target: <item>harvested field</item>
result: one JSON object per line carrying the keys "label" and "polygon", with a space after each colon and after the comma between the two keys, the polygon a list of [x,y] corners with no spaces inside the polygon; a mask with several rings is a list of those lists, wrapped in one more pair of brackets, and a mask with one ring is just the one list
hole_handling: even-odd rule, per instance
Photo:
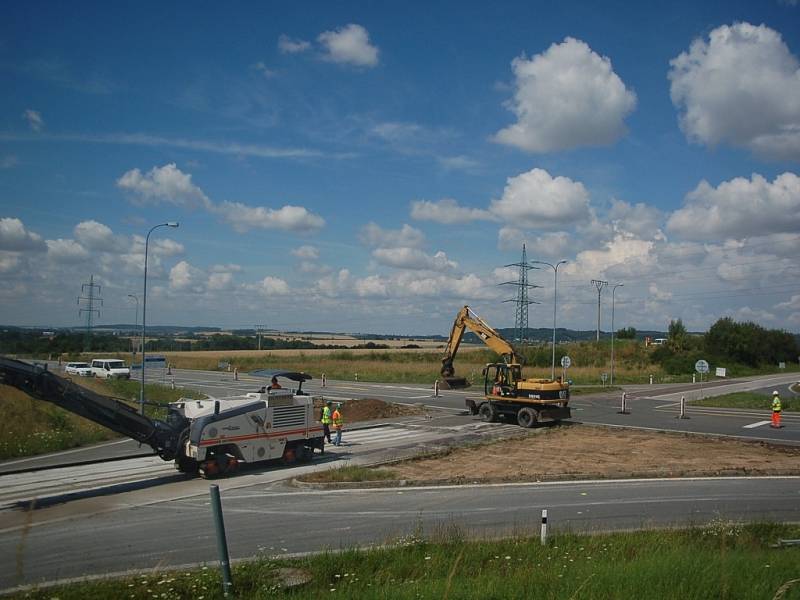
{"label": "harvested field", "polygon": [[464,483],[494,481],[533,481],[576,478],[667,477],[739,474],[775,475],[800,473],[800,448],[706,437],[589,426],[575,425],[555,428],[516,439],[455,450],[444,456],[405,461],[388,467],[398,479],[426,482],[451,482]]}

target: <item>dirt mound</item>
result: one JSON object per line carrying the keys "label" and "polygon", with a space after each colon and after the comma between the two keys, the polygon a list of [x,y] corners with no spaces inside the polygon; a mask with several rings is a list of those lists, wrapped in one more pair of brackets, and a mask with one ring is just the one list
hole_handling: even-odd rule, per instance
{"label": "dirt mound", "polygon": [[[345,423],[357,422],[378,419],[408,416],[423,414],[424,410],[420,407],[403,405],[390,403],[377,399],[352,399],[341,403],[333,402],[334,406],[339,404]],[[315,404],[315,415],[321,410],[322,403],[318,401]]]}

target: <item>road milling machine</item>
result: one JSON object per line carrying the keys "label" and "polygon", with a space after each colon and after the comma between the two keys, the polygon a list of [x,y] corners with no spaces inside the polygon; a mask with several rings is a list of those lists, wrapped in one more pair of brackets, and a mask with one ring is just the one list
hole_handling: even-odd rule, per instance
{"label": "road milling machine", "polygon": [[524,379],[519,358],[511,344],[466,305],[459,312],[453,324],[442,361],[441,371],[443,388],[455,389],[467,387],[466,378],[455,377],[454,360],[465,332],[468,329],[477,335],[484,343],[501,356],[503,362],[487,363],[482,372],[484,379],[484,397],[479,400],[467,397],[466,404],[472,414],[479,414],[485,422],[493,422],[501,419],[515,419],[522,427],[532,427],[538,422],[549,420],[557,421],[570,418],[569,397],[569,385],[559,379]]}
{"label": "road milling machine", "polygon": [[236,471],[241,463],[250,463],[282,458],[286,464],[311,461],[315,448],[324,453],[324,439],[321,425],[314,420],[313,409],[315,398],[302,391],[302,383],[312,378],[305,373],[275,372],[275,376],[287,378],[299,384],[296,391],[289,389],[277,389],[220,399],[214,398],[202,400],[183,399],[168,404],[165,420],[154,419],[141,414],[133,407],[123,401],[102,395],[49,372],[46,368],[0,356],[0,383],[19,389],[36,399],[47,401],[151,447],[164,461],[174,461],[177,469],[184,473],[206,477],[225,475]]}

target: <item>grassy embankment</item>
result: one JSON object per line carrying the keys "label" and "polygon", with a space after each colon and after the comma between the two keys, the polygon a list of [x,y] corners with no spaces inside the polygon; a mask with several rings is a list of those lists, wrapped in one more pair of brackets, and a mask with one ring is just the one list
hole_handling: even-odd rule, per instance
{"label": "grassy embankment", "polygon": [[[0,433],[0,460],[59,451],[121,437],[117,433],[47,402],[36,400],[16,389],[6,386],[0,386],[0,419],[2,426]],[[126,400],[133,406],[138,406],[139,382],[124,380],[99,380],[86,378],[74,380],[80,384],[102,394]],[[178,399],[182,396],[193,397],[203,397],[187,390],[178,389],[174,390],[162,385],[148,384],[146,388],[146,396],[148,400],[162,404]],[[156,407],[147,407],[147,414],[161,419],[166,412]]]}
{"label": "grassy embankment", "polygon": [[[293,560],[262,559],[239,564],[233,567],[234,598],[305,598],[338,597],[364,599],[418,599],[527,598],[617,600],[650,598],[687,600],[712,598],[744,600],[768,599],[797,600],[800,596],[800,548],[771,548],[778,539],[800,538],[800,527],[766,523],[744,525],[717,520],[705,526],[681,530],[664,530],[591,535],[553,534],[545,547],[536,536],[496,541],[465,541],[465,532],[455,523],[443,523],[426,540],[419,531],[395,541],[393,548],[366,550],[348,550]],[[211,566],[191,571],[157,573],[119,580],[81,583],[16,595],[20,598],[75,600],[98,600],[112,597],[138,599],[175,599],[222,598],[219,571]],[[286,579],[308,581],[295,587],[286,587]]]}
{"label": "grassy embankment", "polygon": [[[689,402],[689,404],[699,406],[731,408],[771,410],[772,400],[771,396],[750,392],[737,392],[719,396],[706,398]],[[784,396],[781,399],[782,410],[789,412],[796,412],[800,411],[800,406]]]}

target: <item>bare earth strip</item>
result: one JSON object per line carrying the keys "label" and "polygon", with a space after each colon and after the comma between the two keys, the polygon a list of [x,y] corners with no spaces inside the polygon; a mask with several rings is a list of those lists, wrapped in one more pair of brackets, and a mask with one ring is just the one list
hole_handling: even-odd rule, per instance
{"label": "bare earth strip", "polygon": [[779,475],[800,474],[800,448],[667,433],[655,433],[577,425],[541,432],[527,437],[467,448],[459,448],[443,456],[406,461],[388,466],[398,479],[424,483],[520,482],[585,478],[670,477],[727,475]]}

